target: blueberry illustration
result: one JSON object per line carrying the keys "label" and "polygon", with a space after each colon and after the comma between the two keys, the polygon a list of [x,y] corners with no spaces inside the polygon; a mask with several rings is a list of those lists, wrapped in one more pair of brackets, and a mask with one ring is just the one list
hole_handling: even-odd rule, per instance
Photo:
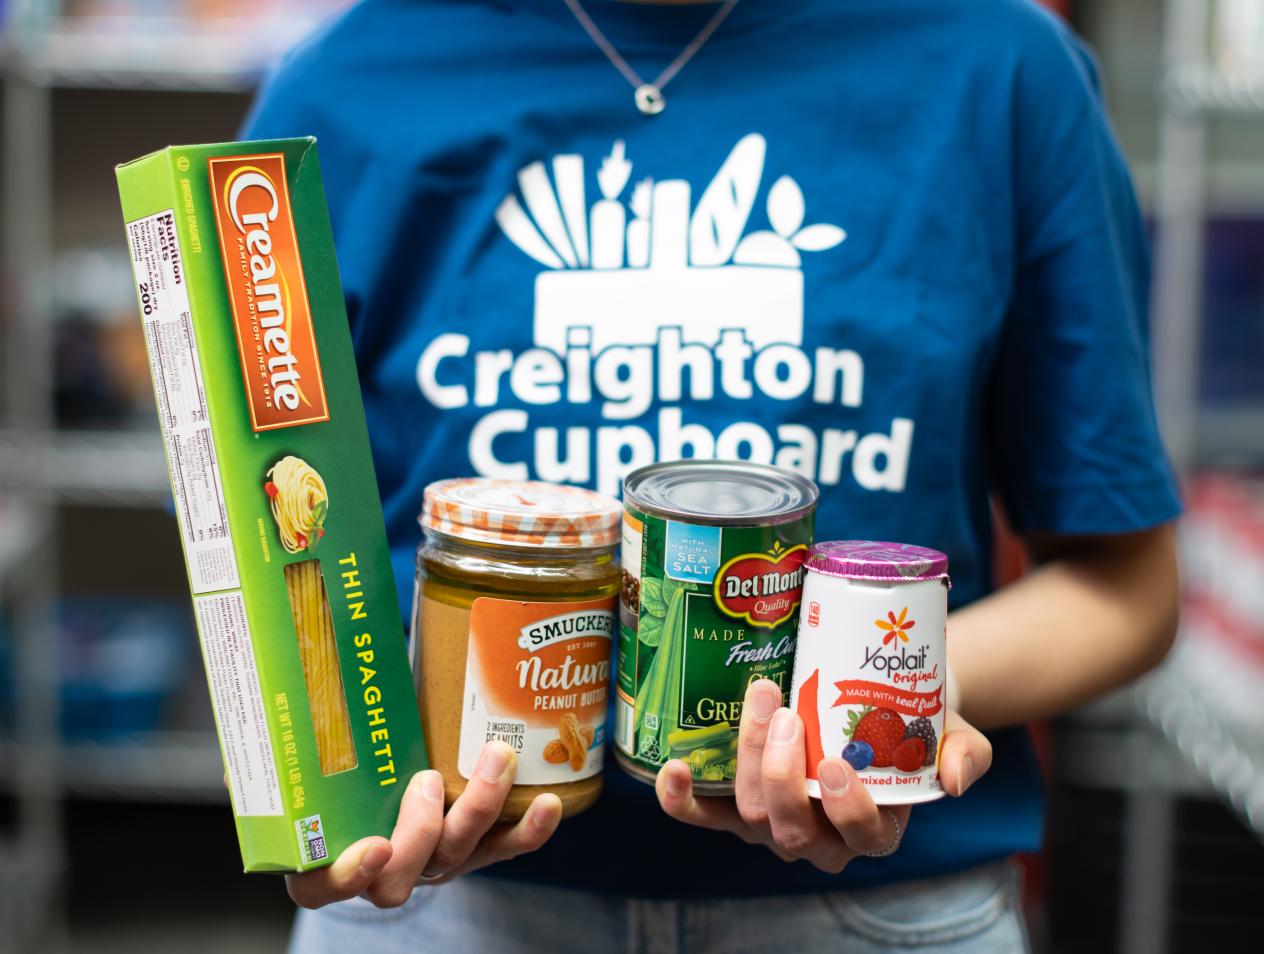
{"label": "blueberry illustration", "polygon": [[842,758],[858,771],[865,769],[871,764],[874,758],[874,751],[870,744],[862,741],[858,742],[853,741],[848,743],[842,750]]}

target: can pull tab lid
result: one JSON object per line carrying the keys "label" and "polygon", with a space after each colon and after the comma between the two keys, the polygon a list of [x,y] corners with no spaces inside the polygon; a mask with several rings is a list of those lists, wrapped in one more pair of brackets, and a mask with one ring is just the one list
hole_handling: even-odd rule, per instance
{"label": "can pull tab lid", "polygon": [[871,541],[841,540],[816,543],[811,548],[804,564],[809,570],[827,575],[854,579],[893,582],[911,582],[940,579],[948,582],[948,557],[940,551],[911,544]]}

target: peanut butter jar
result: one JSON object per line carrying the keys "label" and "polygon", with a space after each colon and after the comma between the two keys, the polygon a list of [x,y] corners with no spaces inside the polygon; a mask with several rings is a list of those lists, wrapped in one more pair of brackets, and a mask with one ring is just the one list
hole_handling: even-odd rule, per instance
{"label": "peanut butter jar", "polygon": [[419,703],[431,764],[443,774],[448,805],[463,792],[485,743],[499,738],[517,753],[516,776],[500,819],[518,820],[540,792],[554,792],[561,800],[565,818],[594,804],[601,790],[616,599],[621,579],[614,556],[620,533],[621,507],[616,500],[583,489],[535,482],[460,477],[427,486],[420,521],[425,536],[418,552],[414,625]]}

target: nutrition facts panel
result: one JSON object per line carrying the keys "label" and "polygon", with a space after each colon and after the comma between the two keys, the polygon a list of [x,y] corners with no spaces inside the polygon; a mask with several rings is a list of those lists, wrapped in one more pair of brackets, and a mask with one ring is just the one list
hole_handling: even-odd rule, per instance
{"label": "nutrition facts panel", "polygon": [[173,492],[193,592],[199,594],[240,586],[192,323],[186,281],[172,209],[128,223],[129,244]]}
{"label": "nutrition facts panel", "polygon": [[241,816],[284,814],[270,736],[243,599],[240,592],[196,598],[195,607],[204,660],[236,813]]}

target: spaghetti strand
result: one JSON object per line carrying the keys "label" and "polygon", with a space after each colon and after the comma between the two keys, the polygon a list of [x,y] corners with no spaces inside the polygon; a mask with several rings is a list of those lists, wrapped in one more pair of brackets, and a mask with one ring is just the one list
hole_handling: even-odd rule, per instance
{"label": "spaghetti strand", "polygon": [[306,685],[314,732],[322,774],[329,775],[355,768],[358,761],[354,746],[328,596],[318,561],[309,560],[285,566],[284,572]]}

